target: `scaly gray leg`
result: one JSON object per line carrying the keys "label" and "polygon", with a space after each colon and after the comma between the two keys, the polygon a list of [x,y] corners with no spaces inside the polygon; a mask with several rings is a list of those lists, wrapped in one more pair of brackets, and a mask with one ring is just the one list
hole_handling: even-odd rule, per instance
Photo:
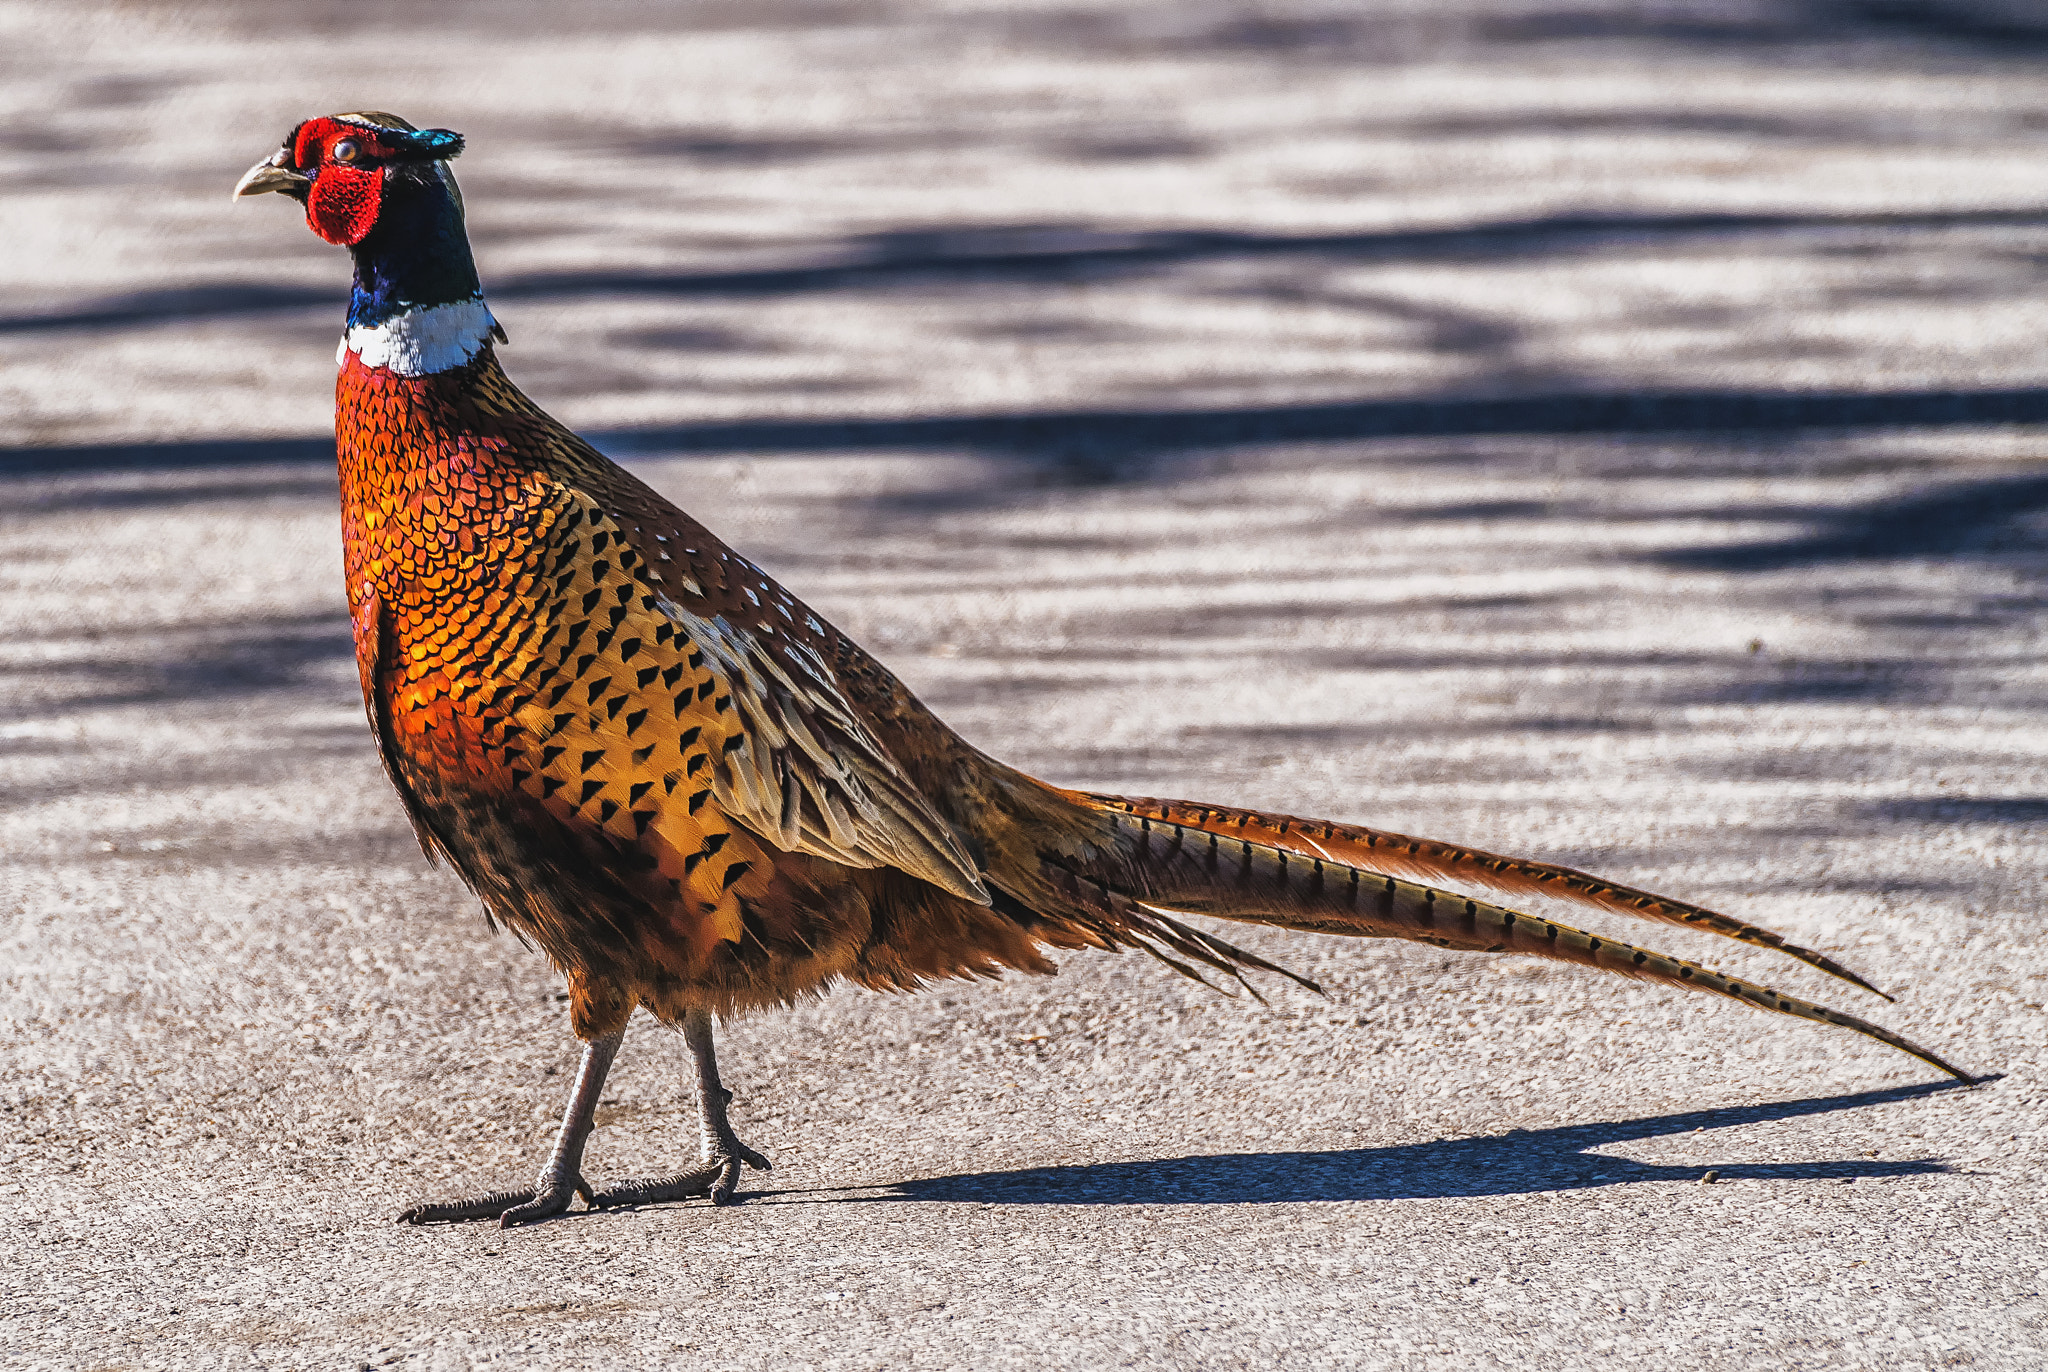
{"label": "scaly gray leg", "polygon": [[609,1069],[623,1039],[623,1030],[586,1045],[553,1149],[533,1188],[487,1194],[447,1203],[428,1203],[410,1207],[397,1218],[400,1223],[418,1224],[496,1219],[507,1228],[565,1212],[572,1198],[580,1194],[589,1203],[593,1192],[580,1173],[585,1145],[594,1126],[594,1113]]}
{"label": "scaly gray leg", "polygon": [[721,1085],[715,1057],[711,1017],[706,1010],[689,1011],[683,1022],[684,1037],[695,1058],[704,1159],[699,1167],[667,1176],[629,1180],[586,1198],[593,1209],[648,1204],[706,1195],[718,1206],[731,1202],[742,1162],[756,1169],[768,1170],[770,1161],[738,1140],[728,1121],[727,1108],[733,1094]]}

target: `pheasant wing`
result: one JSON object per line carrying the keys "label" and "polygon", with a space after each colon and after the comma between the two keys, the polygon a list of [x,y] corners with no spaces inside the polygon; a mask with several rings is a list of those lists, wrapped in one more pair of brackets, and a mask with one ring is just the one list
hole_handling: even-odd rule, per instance
{"label": "pheasant wing", "polygon": [[854,867],[893,866],[979,904],[988,904],[991,896],[957,834],[915,788],[861,719],[822,654],[808,641],[764,623],[749,628],[719,616],[704,617],[661,595],[656,606],[704,657],[732,710],[712,771],[713,793],[724,812],[785,851],[806,853]]}

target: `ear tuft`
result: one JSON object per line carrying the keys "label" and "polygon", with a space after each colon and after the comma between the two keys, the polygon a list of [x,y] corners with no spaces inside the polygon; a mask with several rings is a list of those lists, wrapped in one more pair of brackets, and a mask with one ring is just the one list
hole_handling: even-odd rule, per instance
{"label": "ear tuft", "polygon": [[418,146],[428,155],[437,160],[446,160],[459,156],[465,148],[465,139],[461,134],[445,129],[429,129],[420,132],[408,139],[408,143]]}

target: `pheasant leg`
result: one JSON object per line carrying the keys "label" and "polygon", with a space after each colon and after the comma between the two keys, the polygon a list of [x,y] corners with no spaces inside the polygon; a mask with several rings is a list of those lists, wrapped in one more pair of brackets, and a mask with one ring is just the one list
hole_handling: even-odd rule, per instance
{"label": "pheasant leg", "polygon": [[733,1094],[721,1085],[715,1057],[710,1013],[698,1009],[687,1014],[683,1024],[684,1037],[695,1059],[703,1147],[702,1162],[697,1168],[665,1176],[628,1180],[587,1198],[593,1209],[648,1204],[707,1195],[716,1206],[731,1203],[742,1163],[757,1169],[769,1169],[769,1160],[737,1139],[726,1114]]}
{"label": "pheasant leg", "polygon": [[533,1188],[498,1192],[442,1203],[426,1203],[410,1207],[397,1218],[400,1223],[419,1224],[497,1219],[506,1228],[565,1212],[572,1198],[580,1194],[589,1203],[593,1192],[580,1173],[585,1145],[594,1126],[594,1114],[607,1074],[624,1036],[622,1030],[586,1044],[553,1149]]}

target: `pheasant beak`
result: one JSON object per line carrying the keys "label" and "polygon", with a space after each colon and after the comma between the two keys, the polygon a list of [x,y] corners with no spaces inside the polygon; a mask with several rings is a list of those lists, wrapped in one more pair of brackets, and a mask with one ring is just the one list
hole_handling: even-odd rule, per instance
{"label": "pheasant beak", "polygon": [[276,153],[252,166],[235,185],[232,198],[237,200],[267,192],[278,192],[303,201],[313,179],[289,164],[289,150],[280,148]]}

